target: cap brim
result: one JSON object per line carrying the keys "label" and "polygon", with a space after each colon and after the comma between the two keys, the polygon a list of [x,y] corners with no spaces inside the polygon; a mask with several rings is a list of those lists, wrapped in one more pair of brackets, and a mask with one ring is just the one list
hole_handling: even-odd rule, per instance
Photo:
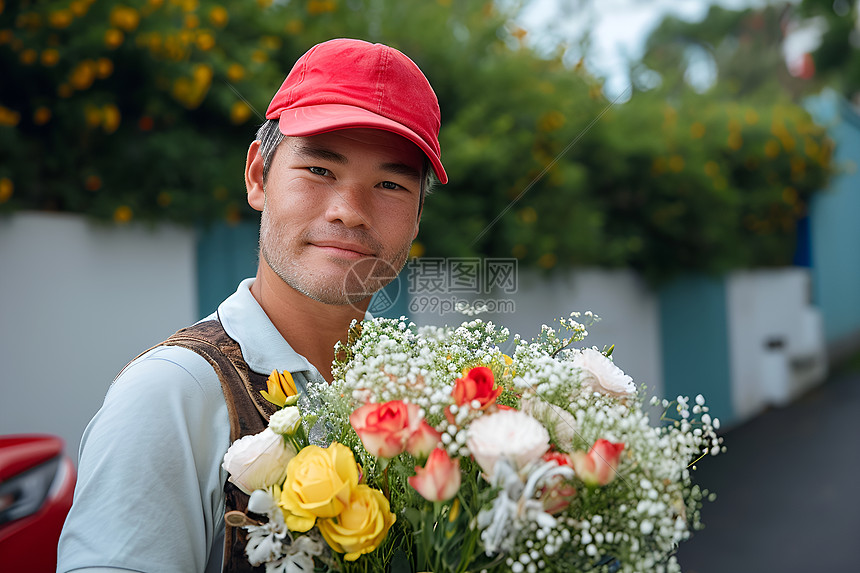
{"label": "cap brim", "polygon": [[309,136],[342,129],[357,128],[369,128],[385,130],[402,136],[417,145],[430,161],[434,172],[440,183],[445,184],[448,179],[439,157],[427,144],[424,140],[413,131],[394,121],[361,108],[342,104],[327,104],[286,110],[280,114],[279,125],[280,132],[288,136]]}

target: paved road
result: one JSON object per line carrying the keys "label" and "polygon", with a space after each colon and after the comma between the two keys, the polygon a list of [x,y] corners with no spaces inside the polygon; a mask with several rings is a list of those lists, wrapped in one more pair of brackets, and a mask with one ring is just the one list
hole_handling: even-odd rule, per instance
{"label": "paved road", "polygon": [[717,492],[717,500],[704,506],[702,516],[706,528],[680,547],[678,557],[685,573],[860,573],[860,370],[838,374],[788,406],[769,410],[754,419],[725,433],[727,453],[700,464],[696,479],[702,486]]}

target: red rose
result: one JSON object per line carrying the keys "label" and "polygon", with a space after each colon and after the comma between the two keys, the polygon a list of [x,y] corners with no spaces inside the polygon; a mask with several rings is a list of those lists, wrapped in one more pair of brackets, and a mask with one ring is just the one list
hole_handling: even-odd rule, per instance
{"label": "red rose", "polygon": [[543,457],[543,461],[554,461],[560,466],[566,466],[573,467],[573,463],[570,456],[565,453],[557,451],[550,451],[545,453]]}
{"label": "red rose", "polygon": [[465,376],[456,380],[452,393],[455,403],[459,406],[476,401],[480,404],[479,408],[484,409],[493,404],[502,391],[501,387],[493,389],[494,380],[492,371],[486,367],[471,368]]}

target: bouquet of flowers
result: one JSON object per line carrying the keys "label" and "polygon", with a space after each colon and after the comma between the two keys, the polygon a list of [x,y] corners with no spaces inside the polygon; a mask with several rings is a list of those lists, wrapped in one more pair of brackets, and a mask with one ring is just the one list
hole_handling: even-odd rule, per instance
{"label": "bouquet of flowers", "polygon": [[265,397],[280,406],[264,432],[237,440],[224,457],[232,481],[250,495],[248,529],[247,555],[253,565],[265,564],[266,572],[351,571],[455,572],[476,571],[680,571],[673,552],[692,530],[700,528],[699,509],[708,493],[691,482],[691,465],[705,455],[715,455],[724,449],[703,397],[648,401],[665,411],[658,425],[651,424],[642,390],[611,361],[612,349],[576,348],[597,318],[591,312],[559,319],[560,329],[544,326],[537,339],[526,341],[491,323],[473,319],[455,328],[417,327],[404,321],[380,318],[352,324],[346,344],[337,346],[331,385],[316,385],[299,397],[288,373],[273,372]]}

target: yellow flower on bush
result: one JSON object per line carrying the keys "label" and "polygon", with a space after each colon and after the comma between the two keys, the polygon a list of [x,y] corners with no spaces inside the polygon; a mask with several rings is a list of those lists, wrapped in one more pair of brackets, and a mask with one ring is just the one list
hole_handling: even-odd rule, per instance
{"label": "yellow flower on bush", "polygon": [[545,132],[552,132],[562,127],[565,122],[565,118],[563,114],[558,111],[554,110],[543,115],[538,122],[538,130]]}
{"label": "yellow flower on bush", "polygon": [[110,134],[116,131],[119,126],[121,119],[121,115],[119,110],[114,104],[107,104],[102,109],[102,127],[104,132]]}
{"label": "yellow flower on bush", "polygon": [[358,486],[358,468],[351,450],[340,443],[334,442],[326,449],[315,445],[310,445],[302,449],[288,464],[287,475],[281,494],[279,505],[283,510],[287,527],[292,531],[304,532],[310,530],[314,525],[317,518],[331,518],[339,515],[350,502],[352,490]]}
{"label": "yellow flower on bush", "polygon": [[34,111],[33,116],[33,122],[37,125],[43,125],[49,121],[52,115],[52,113],[50,109],[44,106],[40,106]]}
{"label": "yellow flower on bush", "polygon": [[100,79],[104,79],[108,77],[112,74],[114,68],[113,63],[110,59],[105,58],[101,58],[96,61],[96,74]]}
{"label": "yellow flower on bush", "polygon": [[59,62],[60,56],[58,50],[52,48],[48,48],[41,53],[40,60],[42,64],[47,67],[51,67],[55,65]]}
{"label": "yellow flower on bush", "polygon": [[237,125],[243,123],[249,119],[252,111],[248,105],[243,101],[237,101],[232,104],[230,112],[230,118],[232,123]]}
{"label": "yellow flower on bush", "polygon": [[0,126],[7,126],[14,127],[19,123],[20,119],[20,113],[14,110],[0,106]]}
{"label": "yellow flower on bush", "polygon": [[97,66],[94,61],[86,59],[80,62],[72,71],[69,76],[69,82],[71,86],[78,90],[86,90],[91,86],[96,78]]}
{"label": "yellow flower on bush", "polygon": [[424,254],[426,249],[422,243],[418,241],[414,241],[410,247],[409,254],[408,253],[409,258],[420,258]]}
{"label": "yellow flower on bush", "polygon": [[241,80],[245,75],[245,70],[240,64],[236,63],[231,63],[227,70],[227,75],[228,79],[235,82]]}
{"label": "yellow flower on bush", "polygon": [[260,391],[261,395],[268,401],[280,407],[284,406],[288,397],[297,395],[297,389],[294,381],[289,371],[278,372],[274,369],[267,380],[267,391]]}
{"label": "yellow flower on bush", "polygon": [[48,18],[50,26],[54,28],[61,29],[67,28],[71,23],[73,19],[73,15],[71,10],[59,10],[50,13]]}
{"label": "yellow flower on bush", "polygon": [[114,49],[120,46],[124,40],[124,35],[120,30],[113,28],[106,30],[104,37],[104,41],[106,46],[111,49]]}
{"label": "yellow flower on bush", "polygon": [[222,6],[214,6],[209,13],[209,18],[211,23],[215,26],[220,27],[224,27],[227,23],[229,19],[229,15],[227,10]]}
{"label": "yellow flower on bush", "polygon": [[87,105],[84,109],[84,115],[87,126],[91,128],[95,128],[101,125],[103,118],[102,111],[98,107],[91,105]]}
{"label": "yellow flower on bush", "polygon": [[133,217],[133,213],[130,207],[125,205],[121,205],[115,209],[113,218],[116,223],[123,224],[130,222]]}
{"label": "yellow flower on bush", "polygon": [[139,25],[140,17],[138,13],[135,9],[128,7],[119,5],[115,5],[112,9],[109,18],[111,25],[127,32],[130,32],[136,29]]}
{"label": "yellow flower on bush", "polygon": [[14,184],[8,177],[0,178],[0,203],[8,201],[11,197],[13,193],[14,189]]}
{"label": "yellow flower on bush", "polygon": [[344,559],[348,561],[354,561],[361,555],[374,551],[385,538],[390,528],[396,520],[396,516],[390,511],[389,503],[382,492],[362,483],[354,488],[347,504],[337,517],[320,521],[318,527],[325,540],[334,551],[345,554]]}
{"label": "yellow flower on bush", "polygon": [[82,0],[75,0],[70,5],[70,9],[74,16],[81,17],[85,15],[89,9],[89,5],[86,1]]}
{"label": "yellow flower on bush", "polygon": [[22,64],[27,65],[31,65],[36,61],[37,57],[37,52],[32,49],[26,49],[20,53],[19,58]]}
{"label": "yellow flower on bush", "polygon": [[203,51],[207,51],[211,49],[215,44],[215,40],[211,33],[205,32],[201,32],[196,38],[196,43],[198,48]]}
{"label": "yellow flower on bush", "polygon": [[299,19],[292,19],[286,24],[285,29],[286,32],[291,35],[296,35],[302,32],[303,28],[303,22]]}

